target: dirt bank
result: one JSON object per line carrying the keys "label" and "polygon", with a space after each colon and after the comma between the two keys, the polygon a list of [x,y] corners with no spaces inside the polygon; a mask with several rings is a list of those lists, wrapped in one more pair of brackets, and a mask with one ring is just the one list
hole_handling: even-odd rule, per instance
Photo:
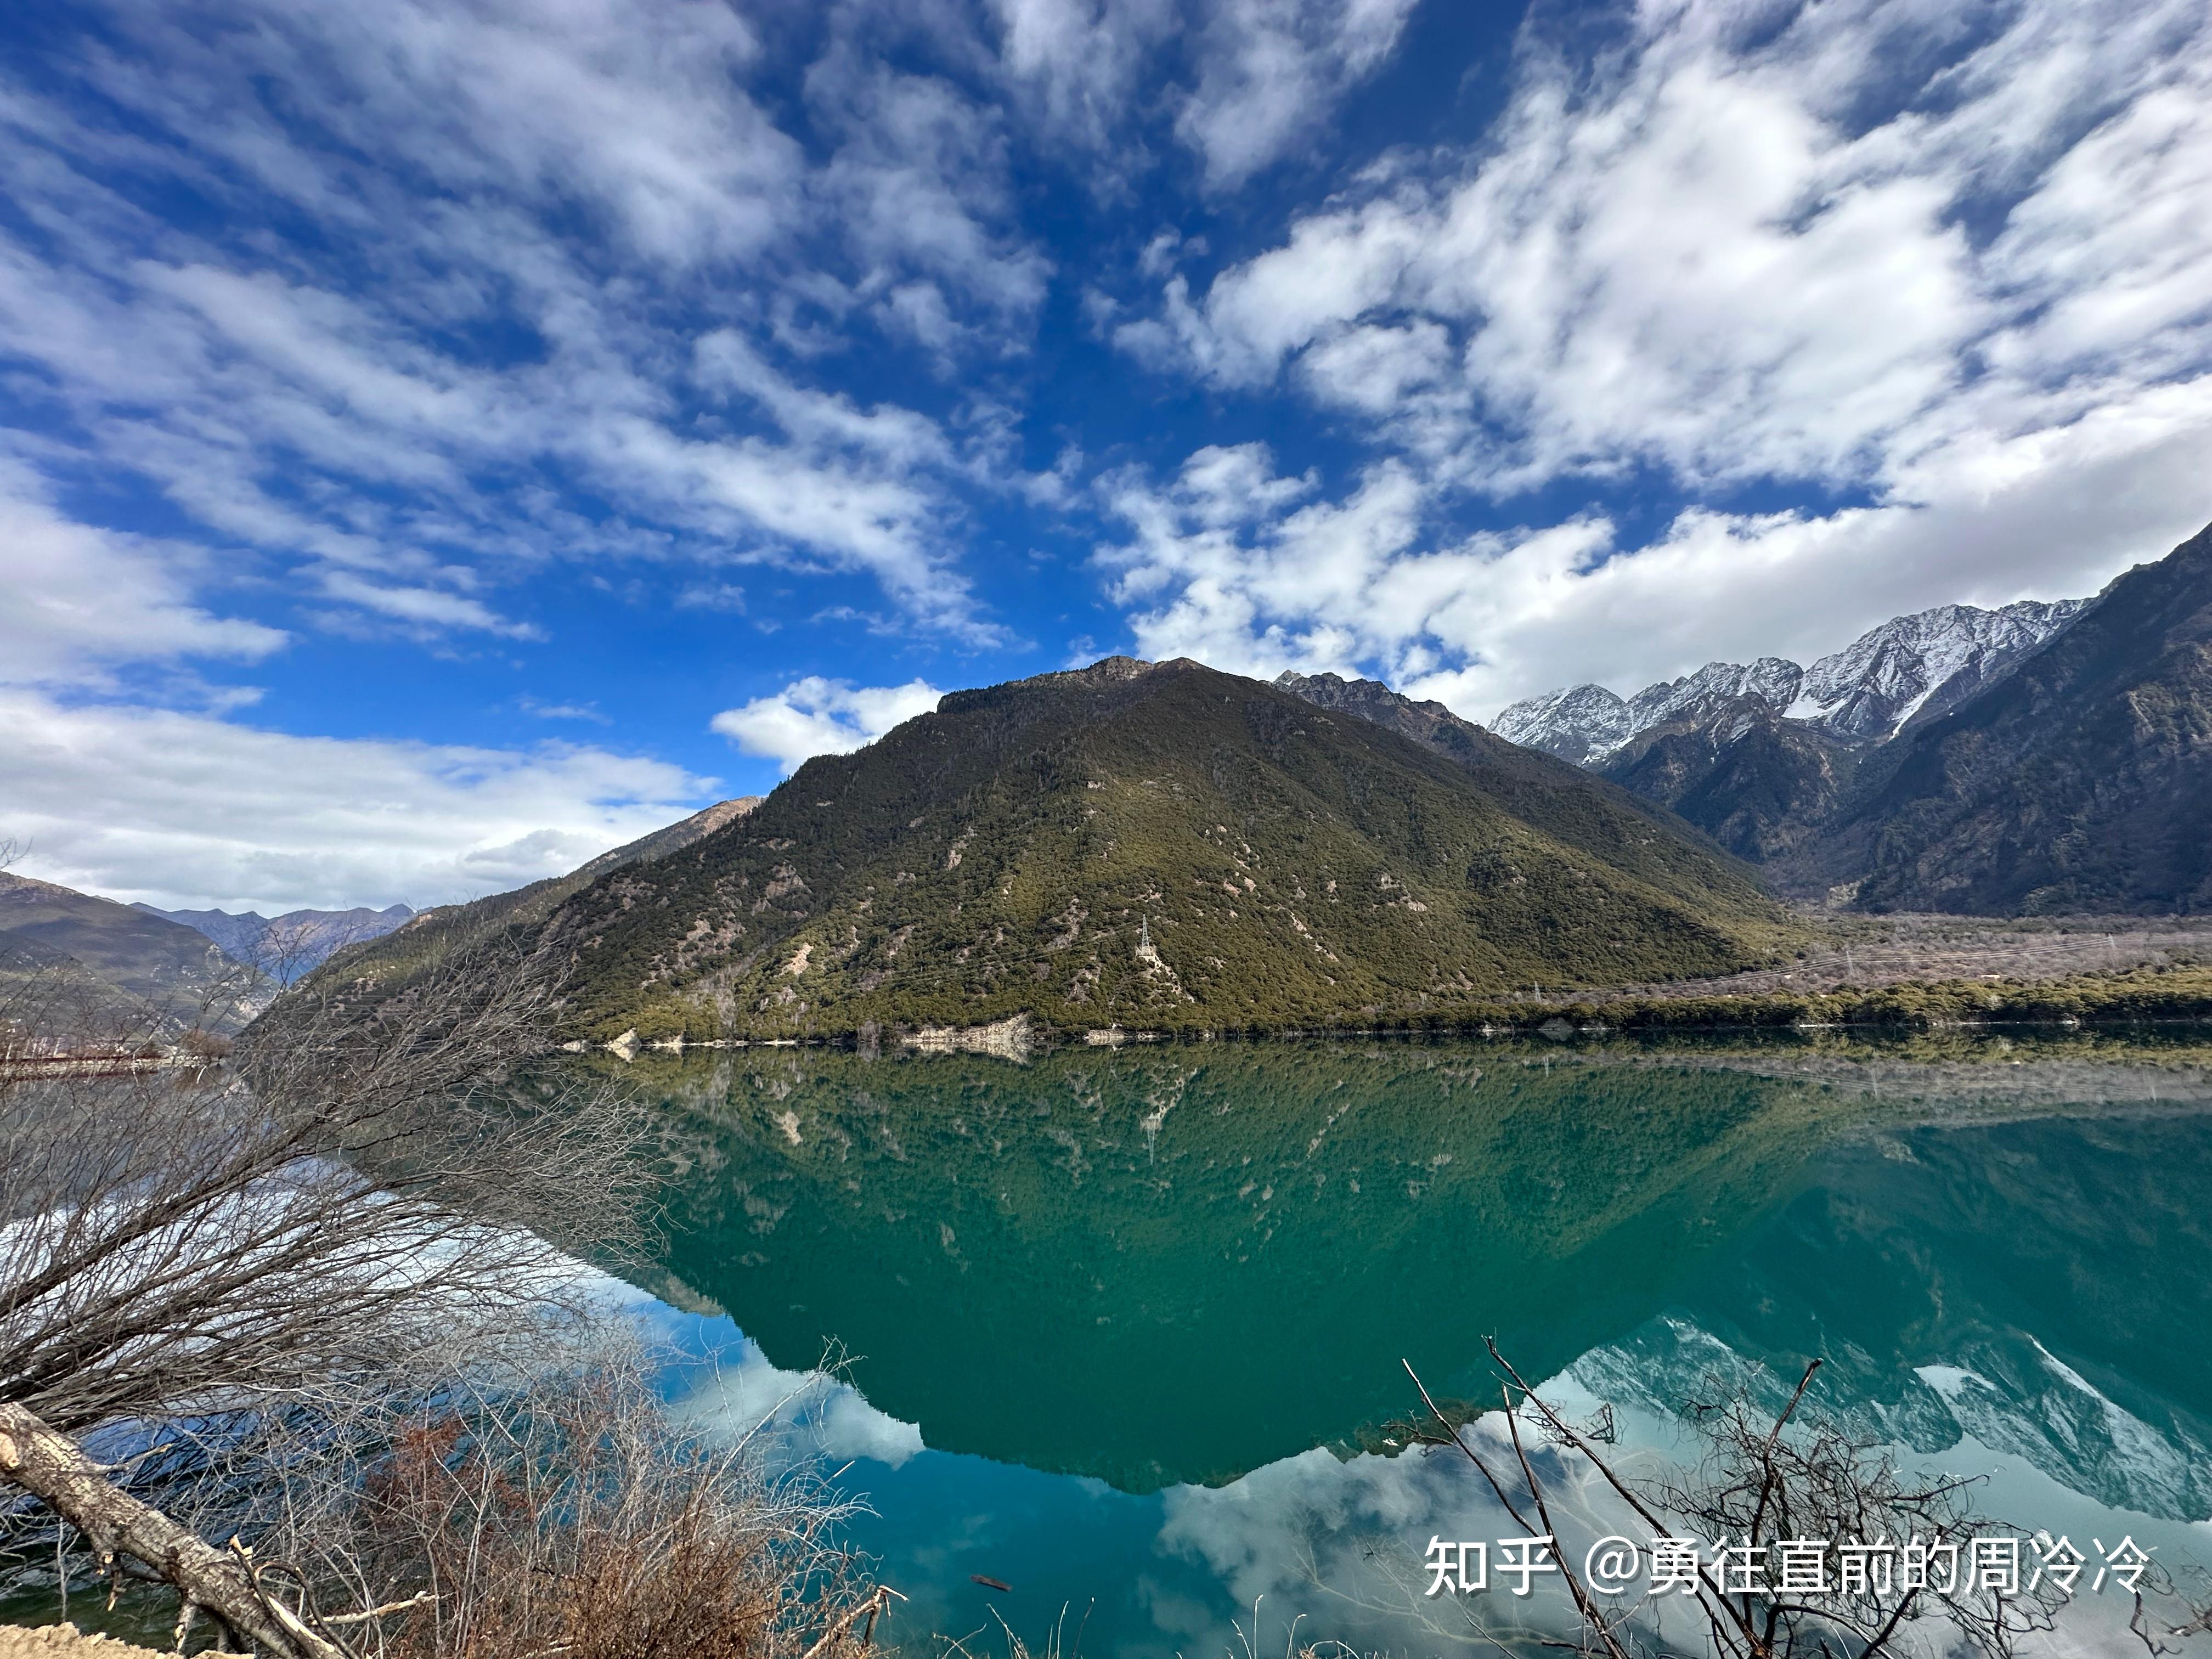
{"label": "dirt bank", "polygon": [[0,1625],[0,1659],[167,1659],[166,1656],[106,1637],[84,1635],[69,1623],[32,1628]]}

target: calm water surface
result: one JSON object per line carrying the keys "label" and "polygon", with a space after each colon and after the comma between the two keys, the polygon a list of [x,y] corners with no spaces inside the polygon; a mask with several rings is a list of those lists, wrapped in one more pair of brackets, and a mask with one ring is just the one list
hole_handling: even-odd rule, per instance
{"label": "calm water surface", "polygon": [[[1504,1535],[1465,1467],[1395,1447],[1417,1401],[1400,1359],[1456,1401],[1494,1401],[1484,1338],[1570,1403],[1613,1406],[1632,1466],[1679,1449],[1680,1413],[1723,1375],[1794,1378],[1818,1354],[1822,1407],[1937,1466],[1989,1476],[1984,1507],[2033,1528],[2120,1534],[2212,1560],[2212,1037],[2184,1030],[2136,1039],[1630,1053],[1499,1045],[1231,1045],[1049,1054],[1024,1066],[969,1057],[872,1060],[832,1051],[751,1051],[639,1069],[671,1105],[676,1178],[661,1296],[684,1343],[720,1355],[678,1378],[702,1410],[750,1420],[776,1407],[786,1432],[872,1504],[854,1537],[911,1600],[891,1634],[922,1651],[933,1633],[1005,1645],[994,1614],[1036,1647],[1066,1613],[1063,1640],[1097,1655],[1243,1654],[1237,1623],[1267,1653],[1297,1632],[1392,1651],[1468,1651],[1468,1633],[1415,1594],[1427,1537]],[[844,1355],[842,1384],[807,1383],[828,1353]]]}

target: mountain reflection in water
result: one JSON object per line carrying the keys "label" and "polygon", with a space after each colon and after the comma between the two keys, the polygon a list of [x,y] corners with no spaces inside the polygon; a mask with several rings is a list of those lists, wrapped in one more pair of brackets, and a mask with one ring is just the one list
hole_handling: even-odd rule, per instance
{"label": "mountain reflection in water", "polygon": [[2212,1417],[2212,1152],[2192,1103],[2208,1097],[2202,1050],[2172,1035],[2142,1050],[2061,1044],[1931,1063],[1913,1050],[1596,1055],[1485,1044],[1232,1045],[1049,1054],[1025,1066],[969,1056],[873,1061],[832,1050],[755,1051],[659,1066],[638,1079],[672,1103],[670,1276],[729,1314],[777,1366],[805,1368],[839,1345],[870,1405],[919,1429],[929,1448],[1103,1480],[1127,1492],[1223,1482],[1315,1447],[1376,1449],[1416,1402],[1397,1361],[1408,1358],[1438,1392],[1487,1404],[1486,1335],[1532,1377],[1567,1371],[1662,1410],[1678,1410],[1723,1354],[1787,1375],[1821,1353],[1826,1407],[1927,1450],[1972,1431],[2083,1492],[2180,1520],[2212,1513],[2203,1449]]}

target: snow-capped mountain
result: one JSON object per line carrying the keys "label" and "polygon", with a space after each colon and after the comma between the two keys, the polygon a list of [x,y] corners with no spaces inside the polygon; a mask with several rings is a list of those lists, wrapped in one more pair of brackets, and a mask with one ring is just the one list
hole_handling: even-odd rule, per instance
{"label": "snow-capped mountain", "polygon": [[[2185,1522],[2197,1521],[2212,1506],[2212,1478],[2197,1426],[2178,1413],[2154,1422],[2130,1413],[2053,1355],[2029,1333],[1997,1328],[1964,1336],[1942,1364],[1923,1364],[1900,1373],[1859,1347],[1844,1346],[1824,1369],[1820,1414],[1837,1427],[1870,1443],[1901,1444],[1924,1454],[1972,1446],[1978,1458],[2014,1456],[2067,1489],[2110,1507]],[[1798,1357],[1745,1353],[1686,1319],[1662,1316],[1620,1340],[1583,1355],[1565,1375],[1595,1398],[1659,1416],[1680,1413],[1686,1401],[1711,1397],[1717,1382],[1744,1389],[1762,1411],[1778,1413],[1789,1398]]]}
{"label": "snow-capped mountain", "polygon": [[1838,735],[1861,740],[1885,741],[1960,675],[1971,674],[1977,686],[1999,665],[2052,637],[2088,605],[2088,599],[2043,603],[2022,600],[1992,611],[1960,605],[1942,606],[1883,623],[1842,650],[1816,661],[1804,677],[1796,702],[1784,712],[1824,726]]}
{"label": "snow-capped mountain", "polygon": [[2088,604],[2087,600],[2021,601],[1995,610],[1948,605],[1887,622],[1808,668],[1779,658],[1762,658],[1749,665],[1715,662],[1677,680],[1654,684],[1626,700],[1599,684],[1581,685],[1514,703],[1490,724],[1499,736],[1584,765],[1599,766],[1642,733],[1753,699],[1774,714],[1805,722],[1850,744],[1885,742],[1925,707],[1943,707],[1982,684],[2001,666],[2055,635]]}

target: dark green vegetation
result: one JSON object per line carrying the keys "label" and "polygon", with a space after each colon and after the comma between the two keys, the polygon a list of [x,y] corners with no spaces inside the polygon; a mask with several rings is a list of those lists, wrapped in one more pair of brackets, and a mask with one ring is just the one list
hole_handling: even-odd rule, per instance
{"label": "dark green vegetation", "polygon": [[857,754],[813,759],[744,819],[678,854],[614,872],[561,907],[550,927],[576,955],[579,1028],[603,1039],[633,1027],[642,1038],[832,1035],[893,1024],[975,1024],[1018,1013],[1063,1030],[1121,1024],[1167,1030],[1302,1027],[1446,1014],[1534,985],[1598,987],[1726,972],[1768,957],[1795,932],[1742,867],[1691,834],[1564,764],[1486,738],[1472,757],[1454,757],[1355,715],[1322,711],[1281,690],[1181,661],[1151,666],[1117,658],[1088,669],[958,694]]}
{"label": "dark green vegetation", "polygon": [[[1861,747],[1805,722],[1784,718],[1757,697],[1711,699],[1682,718],[1641,733],[1593,771],[1619,787],[1617,800],[1656,802],[1675,817],[1706,832],[1729,853],[1754,862],[1766,862],[1798,846],[1840,799],[1863,752]],[[1448,755],[1485,777],[1550,788],[1564,760],[1504,740],[1433,701],[1416,702],[1376,681],[1285,673],[1275,683],[1315,705],[1359,715]]]}
{"label": "dark green vegetation", "polygon": [[[1660,822],[1690,822],[1736,856],[1762,862],[1796,841],[1791,830],[1832,803],[1857,757],[1850,745],[1802,722],[1784,720],[1756,699],[1730,699],[1688,720],[1642,733],[1597,772],[1619,787],[1610,792],[1613,804],[1656,817],[1643,802],[1656,801],[1670,813]],[[1509,799],[1516,788],[1548,795],[1577,770],[1562,759],[1506,741],[1433,701],[1418,702],[1373,680],[1346,681],[1332,673],[1307,677],[1285,672],[1275,684],[1317,706],[1355,714],[1399,732],[1458,761]]]}
{"label": "dark green vegetation", "polygon": [[1917,909],[1979,914],[2200,913],[2212,908],[2212,528],[2161,560],[2123,574],[2068,629],[1953,710],[1907,732],[1869,766],[1805,867],[1819,878],[1858,880],[1856,904],[1870,910]]}
{"label": "dark green vegetation", "polygon": [[125,904],[0,872],[0,1012],[14,1013],[12,997],[33,998],[41,1035],[63,1040],[127,1032],[160,1039],[194,1027],[221,1033],[236,1031],[262,1000],[253,975],[194,929]]}
{"label": "dark green vegetation", "polygon": [[338,952],[331,957],[329,972],[392,988],[452,952],[467,949],[507,930],[530,931],[542,925],[560,904],[606,873],[635,861],[661,857],[691,844],[743,816],[758,804],[759,797],[744,797],[717,803],[684,819],[599,855],[565,876],[548,878],[514,890],[422,912],[394,932]]}
{"label": "dark green vegetation", "polygon": [[1481,1338],[1492,1334],[1533,1376],[1632,1338],[1652,1355],[1601,1391],[1679,1409],[1729,1350],[1791,1378],[1809,1352],[1830,1357],[1826,1400],[1938,1449],[1958,1437],[1914,1366],[1967,1364],[2057,1402],[2021,1416],[2021,1432],[2049,1434],[2055,1473],[2115,1437],[2100,1401],[2055,1386],[2028,1336],[2152,1423],[2179,1408],[2191,1433],[2212,1410],[2205,1375],[2212,1177],[2199,1116],[2110,1126],[2034,1122],[2089,1102],[2203,1095],[2204,1049],[2080,1040],[1978,1043],[1976,1066],[1923,1064],[1917,1041],[1839,1052],[1796,1042],[1714,1054],[1553,1052],[1546,1044],[1272,1044],[1115,1054],[1063,1051],[1024,1068],[967,1057],[871,1062],[831,1051],[644,1063],[631,1075],[667,1100],[675,1178],[665,1265],[679,1282],[720,1306],[783,1367],[806,1367],[841,1343],[869,1401],[940,1449],[1104,1479],[1131,1492],[1183,1480],[1216,1483],[1316,1444],[1388,1450],[1391,1423],[1419,1407],[1395,1361],[1402,1355],[1449,1395],[1488,1396]]}

